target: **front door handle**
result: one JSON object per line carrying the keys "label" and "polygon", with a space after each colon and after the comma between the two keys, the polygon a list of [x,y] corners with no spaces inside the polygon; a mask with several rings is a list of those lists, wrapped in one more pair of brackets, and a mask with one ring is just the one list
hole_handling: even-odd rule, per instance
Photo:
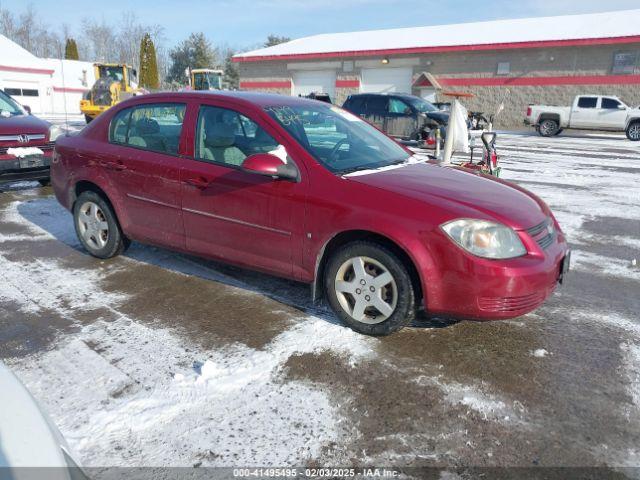
{"label": "front door handle", "polygon": [[207,188],[210,184],[210,181],[209,181],[202,177],[198,178],[191,178],[184,181],[188,184],[199,189],[203,189]]}

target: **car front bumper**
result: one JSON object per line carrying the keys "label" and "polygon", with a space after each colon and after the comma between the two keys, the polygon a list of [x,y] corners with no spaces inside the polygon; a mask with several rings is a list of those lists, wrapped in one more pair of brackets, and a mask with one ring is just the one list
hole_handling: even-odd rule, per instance
{"label": "car front bumper", "polygon": [[427,282],[423,288],[425,292],[425,308],[430,315],[461,319],[478,320],[494,320],[515,318],[537,309],[566,278],[570,261],[570,251],[561,232],[549,247],[523,257],[507,260],[490,260],[474,257],[459,249],[440,265],[440,280],[435,287]]}
{"label": "car front bumper", "polygon": [[48,179],[50,175],[51,152],[45,152],[40,155],[33,155],[23,158],[19,158],[9,155],[4,155],[0,156],[0,182],[10,182],[20,180],[35,180]]}

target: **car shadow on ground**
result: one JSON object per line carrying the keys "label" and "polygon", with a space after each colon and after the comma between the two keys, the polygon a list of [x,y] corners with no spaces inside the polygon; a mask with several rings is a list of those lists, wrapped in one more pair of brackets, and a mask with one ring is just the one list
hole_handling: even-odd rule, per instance
{"label": "car shadow on ground", "polygon": [[[335,316],[325,301],[313,302],[310,285],[287,279],[281,278],[199,257],[180,253],[164,248],[134,242],[122,256],[131,260],[185,275],[195,276],[210,281],[260,294],[270,299],[297,309],[306,315],[312,315],[334,324],[341,324],[340,320]],[[87,257],[91,257],[76,238],[71,215],[51,197],[31,199],[19,204],[17,209],[19,214],[27,221],[46,231],[58,241]],[[447,328],[458,321],[429,317],[421,308],[411,326],[417,328]],[[118,258],[106,262],[117,262]]]}

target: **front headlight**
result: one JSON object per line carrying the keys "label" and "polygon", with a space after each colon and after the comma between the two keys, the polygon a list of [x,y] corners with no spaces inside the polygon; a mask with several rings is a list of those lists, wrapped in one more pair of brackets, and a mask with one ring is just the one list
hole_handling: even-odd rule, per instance
{"label": "front headlight", "polygon": [[519,237],[513,229],[499,223],[482,220],[470,219],[459,219],[443,224],[441,227],[445,233],[459,245],[472,254],[480,257],[492,259],[506,259],[518,257],[526,254],[526,250]]}
{"label": "front headlight", "polygon": [[64,131],[59,127],[55,125],[51,125],[49,129],[49,140],[50,142],[54,142],[58,137],[64,134]]}

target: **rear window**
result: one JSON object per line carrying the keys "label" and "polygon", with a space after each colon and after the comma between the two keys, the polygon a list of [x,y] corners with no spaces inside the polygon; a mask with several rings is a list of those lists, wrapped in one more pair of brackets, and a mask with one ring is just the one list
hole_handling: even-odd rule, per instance
{"label": "rear window", "polygon": [[367,113],[372,114],[377,114],[382,115],[387,112],[387,108],[388,98],[384,96],[372,96],[367,99],[366,108]]}
{"label": "rear window", "polygon": [[358,114],[363,113],[365,109],[365,105],[366,97],[364,96],[356,96],[352,97],[349,97],[342,107],[354,113]]}
{"label": "rear window", "polygon": [[109,142],[123,144],[146,150],[175,155],[178,151],[180,136],[186,108],[186,104],[170,104],[147,104],[129,108],[122,111],[115,115],[111,122],[109,132]]}
{"label": "rear window", "polygon": [[580,97],[578,101],[578,107],[581,108],[595,108],[597,103],[597,97]]}

